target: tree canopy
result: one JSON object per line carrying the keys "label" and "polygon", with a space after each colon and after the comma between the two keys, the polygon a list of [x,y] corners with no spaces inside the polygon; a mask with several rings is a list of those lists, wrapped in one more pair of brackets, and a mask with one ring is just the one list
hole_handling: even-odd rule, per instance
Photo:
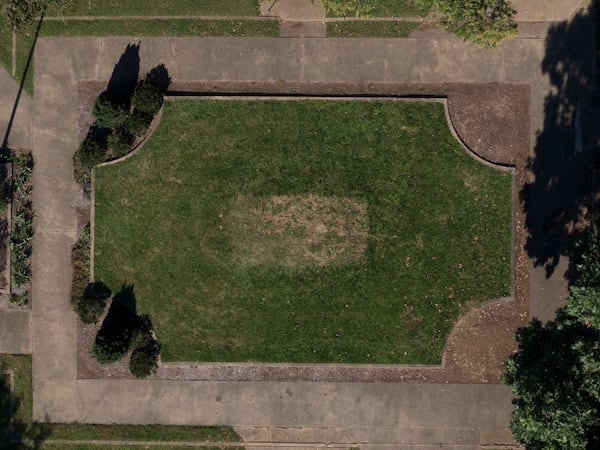
{"label": "tree canopy", "polygon": [[[506,40],[516,36],[517,32],[517,25],[514,19],[515,11],[507,0],[411,0],[420,4],[434,9],[442,15],[440,24],[449,31],[466,41],[472,42],[480,48],[493,49]],[[343,16],[363,16],[368,15],[372,8],[369,3],[362,0],[321,0],[328,15]]]}
{"label": "tree canopy", "polygon": [[572,450],[598,448],[600,444],[600,286],[600,271],[597,264],[585,264],[599,247],[600,237],[596,231],[591,230],[576,241],[571,259],[571,272],[574,278],[565,307],[558,310],[555,319],[544,325],[536,318],[517,332],[518,351],[509,358],[505,365],[506,371],[504,381],[511,385],[515,396],[511,424],[511,429],[516,440],[526,445],[526,449]]}

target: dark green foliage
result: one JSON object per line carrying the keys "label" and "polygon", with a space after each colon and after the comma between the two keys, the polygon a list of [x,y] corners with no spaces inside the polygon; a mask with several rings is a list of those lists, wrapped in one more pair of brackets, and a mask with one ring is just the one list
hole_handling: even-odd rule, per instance
{"label": "dark green foliage", "polygon": [[77,303],[76,309],[82,322],[87,323],[96,323],[104,311],[108,297],[110,297],[111,293],[110,289],[102,282],[96,282],[92,283],[89,283],[82,296]]}
{"label": "dark green foliage", "polygon": [[129,152],[131,148],[131,144],[132,140],[131,136],[125,133],[120,130],[117,130],[110,134],[108,138],[108,148],[111,159],[119,158]]}
{"label": "dark green foliage", "polygon": [[155,86],[149,80],[144,80],[139,83],[132,97],[132,105],[135,111],[147,114],[153,116],[159,111],[163,103],[163,95],[159,87]]}
{"label": "dark green foliage", "polygon": [[579,236],[569,250],[570,265],[569,270],[571,285],[565,307],[557,311],[556,318],[544,326],[537,320],[533,320],[529,325],[519,330],[516,337],[520,348],[506,363],[505,382],[511,384],[515,396],[511,427],[516,440],[526,445],[527,449],[587,449],[598,448],[600,425],[600,268],[598,262],[600,251],[598,233],[592,228]]}
{"label": "dark green foliage", "polygon": [[591,432],[597,424],[600,410],[600,333],[598,329],[559,309],[556,319],[544,326],[536,319],[527,326],[519,330],[516,335],[520,350],[507,361],[504,381],[511,384],[515,397],[515,406],[511,420],[511,429],[516,440],[526,445],[528,449],[586,449]]}
{"label": "dark green foliage", "polygon": [[10,242],[12,270],[12,280],[13,286],[18,288],[28,283],[31,272],[31,266],[30,261],[32,248],[33,234],[33,210],[31,198],[31,176],[33,168],[33,160],[30,154],[25,154],[14,158],[14,168],[15,172],[13,176],[12,191],[12,195],[15,212],[13,216],[12,228],[10,238]]}
{"label": "dark green foliage", "polygon": [[449,31],[465,40],[470,41],[479,47],[490,49],[497,47],[501,42],[517,36],[517,25],[514,19],[515,11],[506,0],[433,0],[433,4],[446,16],[442,23]]}
{"label": "dark green foliage", "polygon": [[75,309],[79,301],[84,295],[89,282],[90,274],[90,230],[89,224],[84,227],[82,234],[72,249],[71,262],[73,269],[72,275],[71,298],[71,303]]}
{"label": "dark green foliage", "polygon": [[40,15],[44,11],[48,4],[48,0],[4,0],[2,3],[3,8],[12,26],[16,29],[32,22],[34,18]]}
{"label": "dark green foliage", "polygon": [[158,342],[154,337],[151,331],[152,327],[149,318],[143,315],[140,319],[140,326],[136,334],[135,341],[135,346],[130,359],[129,368],[131,373],[138,378],[144,378],[150,375],[156,371],[158,364],[158,359],[160,350],[160,346]]}
{"label": "dark green foliage", "polygon": [[137,327],[137,315],[133,312],[131,308],[115,297],[112,302],[108,313],[102,324],[102,325],[96,336],[92,352],[97,361],[103,364],[115,362],[122,358],[129,350],[133,335]]}
{"label": "dark green foliage", "polygon": [[[134,349],[132,353],[129,366],[132,373],[139,378],[146,377],[155,371],[157,367],[160,345],[153,336],[151,320],[146,316],[140,315],[136,312],[136,301],[133,286],[123,286],[121,290],[115,295],[108,313],[103,322],[101,327],[96,336],[92,353],[97,360],[103,364],[114,362],[122,358],[133,345]],[[98,290],[98,296],[107,298],[108,288],[101,282],[99,286],[94,288],[94,296]]]}
{"label": "dark green foliage", "polygon": [[142,137],[147,131],[149,127],[152,120],[152,115],[147,114],[139,111],[134,111],[126,120],[123,126],[124,131],[134,137]]}
{"label": "dark green foliage", "polygon": [[69,7],[73,6],[76,0],[2,0],[1,4],[13,28],[17,29],[29,24],[37,17],[43,14],[49,6],[53,6],[58,13]]}
{"label": "dark green foliage", "polygon": [[75,180],[79,183],[89,183],[91,178],[91,171],[94,166],[104,161],[105,157],[106,149],[105,145],[98,140],[94,135],[94,133],[89,133],[78,149],[74,156],[74,174]]}
{"label": "dark green foliage", "polygon": [[23,306],[28,304],[29,302],[29,296],[28,292],[25,292],[21,294],[14,294],[14,293],[9,297],[9,301],[13,304],[17,305],[18,306]]}
{"label": "dark green foliage", "polygon": [[569,265],[570,277],[578,286],[595,286],[600,287],[600,240],[598,234],[592,230],[588,230],[581,235],[575,240],[571,249],[569,249],[570,264]]}
{"label": "dark green foliage", "polygon": [[128,111],[126,107],[126,99],[122,99],[119,95],[106,91],[102,92],[94,102],[93,110],[93,114],[99,126],[104,128],[115,129],[122,125],[128,117]]}

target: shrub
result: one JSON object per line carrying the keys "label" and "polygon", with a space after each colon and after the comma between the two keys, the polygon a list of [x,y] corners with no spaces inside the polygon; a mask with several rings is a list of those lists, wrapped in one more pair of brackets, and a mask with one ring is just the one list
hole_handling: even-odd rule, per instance
{"label": "shrub", "polygon": [[158,359],[160,348],[159,343],[148,333],[134,349],[131,355],[129,365],[129,369],[132,374],[138,378],[144,378],[155,372],[158,366]]}
{"label": "shrub", "polygon": [[150,81],[144,80],[139,83],[132,97],[132,103],[134,110],[143,113],[153,116],[159,111],[163,103],[163,95],[159,87],[153,85]]}
{"label": "shrub", "polygon": [[95,282],[93,283],[89,283],[83,295],[77,303],[76,309],[82,322],[87,323],[96,323],[104,311],[107,300],[111,294],[110,290],[103,282]]}
{"label": "shrub", "polygon": [[80,146],[74,156],[74,174],[75,178],[78,183],[87,183],[90,181],[91,173],[91,169],[96,165],[104,161],[106,148],[91,134],[89,134]]}
{"label": "shrub", "polygon": [[108,313],[104,320],[100,329],[97,333],[93,346],[92,353],[98,362],[105,364],[117,361],[126,354],[130,347],[133,335],[138,325],[139,321],[137,315],[128,307],[113,299]]}
{"label": "shrub", "polygon": [[160,346],[158,342],[154,337],[152,331],[152,324],[148,315],[138,316],[138,327],[135,332],[133,340],[134,344],[134,349],[132,353],[129,365],[129,369],[132,374],[138,378],[144,378],[155,372],[158,366],[158,359],[160,351]]}
{"label": "shrub", "polygon": [[472,42],[479,47],[489,49],[497,47],[500,43],[517,35],[517,25],[514,19],[515,11],[506,0],[434,0],[433,2],[440,11],[446,15],[441,24],[454,34],[463,39]]}
{"label": "shrub", "polygon": [[126,154],[130,151],[131,145],[131,137],[121,131],[114,131],[108,138],[108,145],[111,158],[117,158],[122,156]]}
{"label": "shrub", "polygon": [[149,127],[152,120],[152,115],[147,114],[140,111],[136,111],[128,117],[123,126],[124,130],[129,134],[134,137],[142,137],[147,131]]}
{"label": "shrub", "polygon": [[72,275],[71,298],[71,302],[74,308],[76,308],[79,301],[84,295],[89,282],[90,270],[90,256],[89,252],[90,238],[90,229],[88,223],[84,228],[81,236],[73,247],[71,255],[71,262],[73,269]]}
{"label": "shrub", "polygon": [[101,364],[107,364],[115,362],[122,358],[128,352],[128,343],[124,340],[119,340],[107,335],[101,334],[97,334],[94,343],[92,353],[95,359]]}
{"label": "shrub", "polygon": [[115,129],[122,125],[127,118],[128,112],[123,101],[115,94],[105,91],[104,90],[97,98],[94,103],[93,110],[93,114],[99,126],[112,129]]}

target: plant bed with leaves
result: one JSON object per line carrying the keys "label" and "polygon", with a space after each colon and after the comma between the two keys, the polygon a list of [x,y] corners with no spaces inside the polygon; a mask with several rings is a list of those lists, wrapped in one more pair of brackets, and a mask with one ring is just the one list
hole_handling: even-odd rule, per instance
{"label": "plant bed with leaves", "polygon": [[96,169],[95,276],[114,290],[125,284],[135,285],[140,309],[152,316],[163,361],[233,361],[439,364],[447,335],[456,321],[470,306],[510,294],[511,240],[511,174],[482,165],[463,150],[448,130],[442,104],[386,101],[181,101],[167,102],[159,128],[138,154],[118,164]]}
{"label": "plant bed with leaves", "polygon": [[12,220],[10,236],[11,262],[11,301],[17,304],[27,304],[31,273],[31,257],[33,237],[33,221],[34,215],[32,203],[32,186],[31,179],[33,168],[33,157],[29,154],[22,154],[13,157],[13,173],[11,194],[12,202]]}

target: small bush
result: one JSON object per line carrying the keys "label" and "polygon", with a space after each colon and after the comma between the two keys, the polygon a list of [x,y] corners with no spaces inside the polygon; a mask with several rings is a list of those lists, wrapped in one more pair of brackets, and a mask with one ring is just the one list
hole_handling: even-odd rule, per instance
{"label": "small bush", "polygon": [[127,341],[115,339],[111,336],[101,334],[97,334],[94,343],[92,351],[94,358],[101,364],[107,364],[115,362],[121,359],[127,352],[129,347]]}
{"label": "small bush", "polygon": [[99,141],[90,134],[86,138],[81,144],[74,156],[74,174],[75,178],[78,183],[89,183],[91,176],[91,169],[96,165],[104,161],[106,149]]}
{"label": "small bush", "polygon": [[114,94],[104,90],[97,98],[94,103],[93,110],[93,114],[99,126],[115,130],[124,123],[128,115],[128,111],[125,106],[123,101]]}
{"label": "small bush", "polygon": [[88,223],[84,228],[81,236],[73,247],[71,255],[71,262],[73,269],[72,275],[71,298],[71,302],[75,310],[79,301],[84,295],[89,282],[90,272],[90,256],[89,252],[90,240],[90,229]]}
{"label": "small bush", "polygon": [[153,85],[150,81],[144,80],[139,83],[132,97],[132,104],[135,111],[147,114],[153,116],[159,111],[163,103],[163,95],[159,87]]}
{"label": "small bush", "polygon": [[11,303],[16,305],[19,306],[23,306],[28,304],[29,302],[29,296],[28,292],[23,292],[25,293],[17,294],[12,293],[9,299]]}
{"label": "small bush", "polygon": [[149,127],[152,120],[152,115],[147,114],[139,111],[136,111],[128,117],[123,126],[125,131],[132,136],[137,137],[142,137],[147,131]]}
{"label": "small bush", "polygon": [[130,151],[131,147],[131,137],[121,131],[114,131],[108,138],[108,146],[111,159],[112,158],[118,158],[126,154]]}
{"label": "small bush", "polygon": [[120,302],[113,299],[109,311],[96,335],[92,351],[93,356],[102,364],[112,363],[122,358],[127,352],[131,346],[132,338],[139,324],[139,320],[134,311]]}
{"label": "small bush", "polygon": [[107,300],[111,294],[110,290],[103,282],[95,282],[93,283],[89,283],[83,295],[77,303],[76,309],[82,322],[87,323],[96,323],[104,311]]}
{"label": "small bush", "polygon": [[434,3],[440,11],[446,15],[441,24],[451,32],[464,40],[473,42],[476,46],[487,49],[493,49],[506,40],[517,36],[517,25],[514,18],[516,12],[507,0],[434,0]]}
{"label": "small bush", "polygon": [[138,378],[144,378],[154,373],[158,366],[158,358],[160,350],[159,344],[149,333],[134,349],[132,353],[129,365],[129,369],[132,374]]}

